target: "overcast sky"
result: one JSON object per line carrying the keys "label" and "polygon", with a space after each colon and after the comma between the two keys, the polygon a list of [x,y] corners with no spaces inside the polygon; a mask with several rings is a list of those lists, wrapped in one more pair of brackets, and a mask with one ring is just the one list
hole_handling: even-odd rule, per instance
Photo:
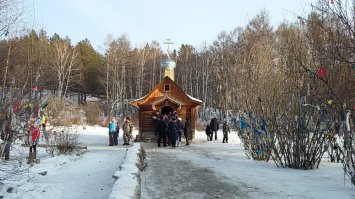
{"label": "overcast sky", "polygon": [[310,11],[310,4],[317,0],[174,0],[176,1],[168,0],[25,0],[28,5],[29,9],[33,11],[33,24],[36,29],[43,28],[50,35],[57,33],[62,37],[68,35],[71,39],[73,44],[86,38],[88,38],[95,49],[103,53],[105,39],[109,33],[116,38],[122,34],[127,33],[133,47],[141,47],[147,42],[157,40],[165,50],[167,48],[162,43],[168,38],[175,42],[170,48],[178,49],[181,44],[190,44],[198,48],[203,42],[212,43],[223,29],[228,32],[239,26],[243,27],[257,14],[264,9],[270,14],[271,24],[274,28],[285,19],[291,22],[295,21],[298,15],[304,16]]}

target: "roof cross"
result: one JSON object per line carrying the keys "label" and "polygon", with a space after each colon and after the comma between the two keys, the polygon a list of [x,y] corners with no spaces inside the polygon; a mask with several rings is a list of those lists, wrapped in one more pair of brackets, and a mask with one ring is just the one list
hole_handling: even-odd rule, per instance
{"label": "roof cross", "polygon": [[174,44],[169,37],[165,42],[162,43],[169,45],[168,46],[168,54],[170,51],[170,47],[169,49],[170,45],[170,44]]}

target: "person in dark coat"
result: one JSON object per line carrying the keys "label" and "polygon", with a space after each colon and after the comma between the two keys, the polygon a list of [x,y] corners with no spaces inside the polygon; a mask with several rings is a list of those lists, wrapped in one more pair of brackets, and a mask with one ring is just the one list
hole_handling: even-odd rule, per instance
{"label": "person in dark coat", "polygon": [[226,143],[224,142],[228,143],[228,133],[230,133],[230,128],[227,122],[224,122],[223,127],[223,143]]}
{"label": "person in dark coat", "polygon": [[179,116],[178,119],[176,123],[177,127],[178,140],[177,145],[179,148],[180,144],[182,135],[184,130],[183,127],[183,125],[182,120]]}
{"label": "person in dark coat", "polygon": [[[167,129],[166,136],[166,141],[167,145],[170,145],[170,135]],[[169,115],[165,115],[164,118],[164,120],[167,125],[168,126],[170,122],[170,119],[173,119],[168,117],[170,116]]]}
{"label": "person in dark coat", "polygon": [[217,132],[219,128],[219,124],[217,118],[212,118],[210,122],[210,126],[213,134],[214,132],[215,134],[215,140],[217,140]]}
{"label": "person in dark coat", "polygon": [[115,128],[116,126],[116,131],[114,133],[113,137],[114,145],[118,145],[119,130],[120,128],[118,120],[116,118],[115,123],[116,121]]}
{"label": "person in dark coat", "polygon": [[166,115],[163,115],[159,121],[158,122],[158,147],[162,146],[161,145],[161,141],[163,141],[163,146],[166,147],[167,142],[166,138],[167,140],[167,132],[168,126],[165,119]]}
{"label": "person in dark coat", "polygon": [[155,136],[157,139],[158,135],[159,121],[159,112],[157,112],[152,118],[153,122]]}
{"label": "person in dark coat", "polygon": [[207,125],[205,130],[207,137],[207,141],[212,141],[213,137],[213,133],[210,126],[211,125]]}
{"label": "person in dark coat", "polygon": [[169,120],[169,124],[168,128],[169,136],[171,144],[172,147],[176,147],[177,136],[177,132],[176,117],[175,119],[174,117]]}
{"label": "person in dark coat", "polygon": [[189,145],[190,131],[191,126],[190,121],[189,117],[188,119],[187,117],[184,127],[184,135],[186,139],[186,145]]}

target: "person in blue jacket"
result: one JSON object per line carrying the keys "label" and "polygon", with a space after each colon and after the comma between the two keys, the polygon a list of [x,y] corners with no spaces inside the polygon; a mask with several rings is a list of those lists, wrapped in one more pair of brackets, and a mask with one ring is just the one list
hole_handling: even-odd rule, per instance
{"label": "person in blue jacket", "polygon": [[115,118],[112,118],[109,124],[109,146],[113,146],[114,145],[114,141],[113,137],[114,139],[114,134],[116,131],[116,123],[114,119]]}

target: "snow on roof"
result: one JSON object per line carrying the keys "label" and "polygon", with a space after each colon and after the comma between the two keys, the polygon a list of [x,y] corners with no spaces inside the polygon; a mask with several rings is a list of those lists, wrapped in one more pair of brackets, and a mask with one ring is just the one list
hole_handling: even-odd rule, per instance
{"label": "snow on roof", "polygon": [[138,101],[144,99],[147,95],[147,94],[142,97],[137,99],[132,100],[134,101]]}
{"label": "snow on roof", "polygon": [[187,94],[186,94],[190,99],[198,102],[202,103],[202,101]]}

